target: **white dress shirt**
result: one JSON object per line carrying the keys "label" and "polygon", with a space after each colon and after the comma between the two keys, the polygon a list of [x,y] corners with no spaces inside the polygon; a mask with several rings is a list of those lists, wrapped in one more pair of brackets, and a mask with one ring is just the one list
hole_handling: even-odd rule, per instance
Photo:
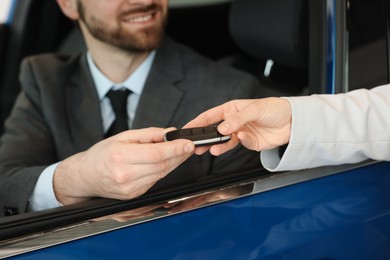
{"label": "white dress shirt", "polygon": [[[128,98],[127,109],[129,117],[129,126],[131,127],[134,119],[137,106],[145,84],[146,80],[151,68],[156,52],[153,50],[141,65],[122,83],[116,84],[111,81],[98,69],[89,52],[87,54],[88,65],[99,96],[102,114],[103,128],[105,132],[107,131],[115,119],[115,115],[110,102],[106,94],[111,88],[115,89],[126,88],[132,91]],[[59,162],[58,163],[51,165],[44,170],[40,176],[30,197],[29,202],[29,210],[33,211],[46,209],[61,206],[61,204],[56,199],[53,188],[53,178],[55,170]]]}

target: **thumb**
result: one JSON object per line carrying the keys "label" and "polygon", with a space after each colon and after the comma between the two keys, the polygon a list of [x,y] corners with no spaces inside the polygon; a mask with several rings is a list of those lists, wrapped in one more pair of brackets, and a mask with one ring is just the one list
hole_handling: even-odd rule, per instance
{"label": "thumb", "polygon": [[160,142],[164,141],[164,137],[167,132],[177,129],[175,128],[165,128],[150,127],[148,128],[129,130],[122,132],[116,135],[118,140],[124,141],[128,141],[142,143],[153,143]]}

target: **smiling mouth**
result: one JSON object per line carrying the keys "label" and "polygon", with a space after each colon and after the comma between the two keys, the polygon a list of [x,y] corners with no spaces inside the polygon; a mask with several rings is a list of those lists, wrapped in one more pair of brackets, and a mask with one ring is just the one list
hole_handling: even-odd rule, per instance
{"label": "smiling mouth", "polygon": [[122,14],[123,21],[127,23],[139,24],[151,22],[155,19],[158,14],[162,11],[162,7],[154,3],[146,6],[140,6],[131,10],[124,11]]}
{"label": "smiling mouth", "polygon": [[141,23],[146,22],[152,20],[152,18],[155,16],[152,14],[146,14],[148,15],[139,16],[131,18],[125,19],[124,21],[132,23]]}

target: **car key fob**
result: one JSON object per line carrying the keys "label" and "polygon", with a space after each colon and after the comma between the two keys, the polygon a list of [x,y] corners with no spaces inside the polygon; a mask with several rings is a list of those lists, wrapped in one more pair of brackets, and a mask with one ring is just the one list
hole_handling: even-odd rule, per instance
{"label": "car key fob", "polygon": [[225,136],[218,132],[217,127],[213,126],[207,127],[201,127],[182,129],[171,131],[165,134],[165,141],[171,141],[177,139],[188,139],[192,141],[197,146],[208,146],[212,145],[226,142],[231,139],[231,135]]}

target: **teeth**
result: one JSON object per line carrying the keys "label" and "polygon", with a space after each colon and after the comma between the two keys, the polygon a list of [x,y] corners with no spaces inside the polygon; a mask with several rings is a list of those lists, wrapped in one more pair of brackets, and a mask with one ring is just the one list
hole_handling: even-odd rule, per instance
{"label": "teeth", "polygon": [[152,17],[152,15],[145,15],[147,16],[143,16],[129,19],[128,21],[131,22],[144,22],[150,20]]}

